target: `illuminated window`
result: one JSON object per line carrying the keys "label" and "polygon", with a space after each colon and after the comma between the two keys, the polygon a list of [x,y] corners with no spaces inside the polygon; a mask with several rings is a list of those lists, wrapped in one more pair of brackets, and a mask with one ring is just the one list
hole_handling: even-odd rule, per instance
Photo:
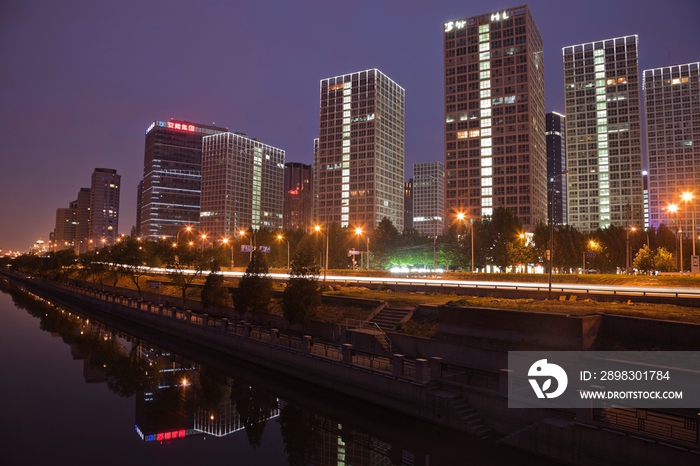
{"label": "illuminated window", "polygon": [[480,34],[483,33],[488,33],[489,31],[489,25],[487,24],[483,24],[485,25],[480,25],[478,31]]}
{"label": "illuminated window", "polygon": [[491,93],[490,89],[485,89],[487,90],[481,90],[480,93],[480,98],[487,98],[491,97]]}
{"label": "illuminated window", "polygon": [[490,60],[490,52],[483,52],[479,54],[479,60],[481,61],[486,60]]}
{"label": "illuminated window", "polygon": [[485,42],[489,41],[489,34],[487,33],[483,34],[479,34],[479,42]]}
{"label": "illuminated window", "polygon": [[491,86],[491,81],[489,80],[485,80],[480,82],[480,89],[489,89]]}
{"label": "illuminated window", "polygon": [[482,128],[486,127],[490,127],[491,125],[492,120],[489,118],[485,118],[480,121],[480,125]]}
{"label": "illuminated window", "polygon": [[[479,52],[486,52],[490,50],[490,43],[486,42],[487,43],[483,43],[479,44]],[[487,58],[488,60],[488,57]]]}
{"label": "illuminated window", "polygon": [[489,70],[490,68],[490,61],[488,62],[480,62],[479,67],[480,70]]}
{"label": "illuminated window", "polygon": [[480,130],[470,130],[469,133],[469,137],[475,138],[480,136]]}
{"label": "illuminated window", "polygon": [[[490,71],[481,71],[480,74],[480,79],[489,79],[490,77]],[[489,62],[485,62],[483,63],[487,63]]]}
{"label": "illuminated window", "polygon": [[468,132],[466,131],[459,131],[457,134],[457,138],[459,139],[463,139],[468,137]]}

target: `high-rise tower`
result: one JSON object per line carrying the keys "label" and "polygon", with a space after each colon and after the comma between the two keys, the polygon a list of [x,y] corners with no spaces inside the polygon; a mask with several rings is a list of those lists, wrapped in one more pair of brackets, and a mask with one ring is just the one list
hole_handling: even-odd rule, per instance
{"label": "high-rise tower", "polygon": [[444,163],[440,162],[425,162],[413,164],[413,181],[412,190],[413,228],[423,235],[442,235],[445,228],[445,200],[444,196],[445,190]]}
{"label": "high-rise tower", "polygon": [[139,186],[140,202],[136,202],[141,212],[137,216],[141,224],[135,226],[143,238],[156,239],[166,236],[173,237],[184,227],[190,225],[198,225],[200,209],[201,162],[202,150],[202,140],[204,136],[227,131],[226,128],[172,120],[167,122],[155,121],[146,130],[143,179]]}
{"label": "high-rise tower", "polygon": [[536,223],[547,219],[547,178],[545,128],[544,81],[542,40],[528,7],[522,6],[444,23],[444,31],[446,203],[450,216],[462,211],[472,218],[489,217],[499,205],[510,209],[523,223],[526,229],[532,231]]}
{"label": "high-rise tower", "polygon": [[227,132],[203,137],[200,230],[214,238],[229,238],[241,229],[246,230],[251,227],[256,230],[262,227],[281,230],[283,218],[283,188],[285,151],[265,144],[258,140],[249,138],[244,134]]}
{"label": "high-rise tower", "polygon": [[311,231],[312,225],[313,191],[313,171],[312,166],[297,162],[289,162],[285,164],[284,177],[284,230],[288,229],[292,230],[301,229],[308,232]]}
{"label": "high-rise tower", "polygon": [[549,212],[553,214],[554,224],[559,225],[567,224],[567,185],[563,174],[566,169],[566,145],[565,116],[555,112],[551,112],[546,115],[547,170],[547,175],[550,185],[548,192],[548,206]]}
{"label": "high-rise tower", "polygon": [[[649,193],[649,224],[656,228],[662,223],[669,225],[676,222],[675,218],[670,219],[664,209],[671,203],[679,204],[682,212],[682,230],[688,237],[692,236],[692,224],[700,203],[700,131],[700,63],[696,62],[648,70],[644,70],[644,91],[647,137]],[[681,202],[681,197],[684,192],[689,192],[694,196],[687,205]],[[698,228],[698,217],[695,222]]]}
{"label": "high-rise tower", "polygon": [[110,245],[114,244],[118,235],[120,188],[121,177],[115,169],[95,168],[92,176],[90,192],[90,208],[88,224],[89,230],[89,238],[92,242],[92,248],[98,248],[104,245]]}
{"label": "high-rise tower", "polygon": [[636,35],[591,42],[563,48],[566,108],[567,167],[569,172],[567,176],[568,223],[583,233],[611,226],[624,227],[643,226],[644,210],[638,56],[638,39]]}
{"label": "high-rise tower", "polygon": [[316,197],[316,222],[328,225],[336,222],[342,227],[353,226],[374,229],[384,217],[388,218],[400,232],[403,228],[404,136],[404,89],[379,70],[372,69],[321,80],[320,85],[320,120],[318,149],[314,164],[314,186]]}

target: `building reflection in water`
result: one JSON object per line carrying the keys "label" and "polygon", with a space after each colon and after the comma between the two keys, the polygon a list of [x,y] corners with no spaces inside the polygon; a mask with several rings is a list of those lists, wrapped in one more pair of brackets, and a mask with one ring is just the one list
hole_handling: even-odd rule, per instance
{"label": "building reflection in water", "polygon": [[92,319],[88,319],[29,294],[20,297],[14,289],[15,304],[41,320],[41,328],[60,338],[70,346],[73,359],[83,360],[83,375],[87,383],[106,383],[111,392],[124,397],[135,396],[135,431],[143,441],[170,441],[200,435],[222,437],[241,431],[245,432],[254,449],[260,446],[267,421],[277,418],[290,465],[349,465],[360,466],[449,464],[427,453],[419,453],[348,425],[298,404],[279,400],[275,395],[251,385],[247,381],[231,377],[217,370],[182,357],[125,333],[121,333]]}

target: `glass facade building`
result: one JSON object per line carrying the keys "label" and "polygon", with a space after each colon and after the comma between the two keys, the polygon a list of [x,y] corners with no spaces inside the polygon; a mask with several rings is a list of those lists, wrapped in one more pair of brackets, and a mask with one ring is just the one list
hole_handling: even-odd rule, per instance
{"label": "glass facade building", "polygon": [[413,228],[423,235],[433,236],[442,234],[445,228],[445,187],[444,164],[440,162],[426,162],[413,164]]}
{"label": "glass facade building", "polygon": [[92,248],[97,248],[103,245],[114,245],[118,235],[118,229],[121,175],[118,175],[116,170],[104,168],[95,168],[92,175],[90,194],[89,221],[88,219],[89,234],[88,239],[92,241]]}
{"label": "glass facade building", "polygon": [[565,116],[555,112],[551,112],[546,115],[547,170],[547,174],[549,182],[548,199],[548,204],[549,212],[552,213],[554,224],[559,225],[564,225],[568,223],[567,218],[567,186],[565,177],[561,174],[566,170],[566,141]]}
{"label": "glass facade building", "polygon": [[[700,184],[700,80],[699,73],[700,63],[696,62],[648,70],[644,70],[644,94],[646,115],[649,193],[649,224],[656,228],[663,223],[667,225],[676,224],[676,219],[669,219],[664,209],[671,203],[679,204],[682,214],[682,231],[692,232],[692,218],[697,215],[700,192],[697,188]],[[693,192],[693,200],[686,205],[680,200],[683,192]]]}
{"label": "glass facade building", "polygon": [[325,79],[320,82],[320,117],[318,149],[314,155],[314,182],[316,209],[316,221],[327,226],[336,222],[342,227],[353,226],[374,229],[384,217],[388,218],[400,232],[403,228],[404,138],[404,112],[405,90],[376,68],[363,71]]}
{"label": "glass facade building", "polygon": [[215,238],[230,238],[239,230],[266,228],[281,229],[283,225],[283,186],[285,163],[285,151],[265,144],[256,139],[249,138],[244,134],[227,132],[204,137],[202,143],[202,169],[201,210],[199,220],[201,231]]}
{"label": "glass facade building", "polygon": [[582,44],[563,48],[567,153],[568,223],[585,234],[611,226],[624,227],[633,226],[642,227],[644,220],[644,204],[638,59],[638,37],[634,35]]}
{"label": "glass facade building", "polygon": [[523,223],[526,229],[532,231],[537,223],[547,219],[547,171],[545,129],[544,76],[542,40],[528,7],[523,6],[448,22],[443,25],[444,51],[446,207],[451,217],[462,211],[471,219],[491,216],[495,208],[502,206],[511,210]]}
{"label": "glass facade building", "polygon": [[203,136],[228,131],[224,128],[181,121],[172,120],[167,122],[155,121],[146,130],[143,179],[138,188],[140,199],[137,203],[140,236],[153,240],[166,236],[175,237],[179,231],[189,225],[195,226],[199,224],[202,141]]}

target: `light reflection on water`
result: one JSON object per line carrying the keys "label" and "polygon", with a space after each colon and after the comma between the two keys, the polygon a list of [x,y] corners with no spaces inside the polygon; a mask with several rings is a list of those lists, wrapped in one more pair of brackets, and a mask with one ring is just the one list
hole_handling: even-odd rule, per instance
{"label": "light reflection on water", "polygon": [[179,464],[192,463],[209,464],[378,465],[521,464],[522,456],[510,450],[357,402],[250,365],[166,341],[147,341],[143,335],[111,329],[96,320],[80,317],[72,310],[57,308],[8,287],[8,282],[0,281],[0,352],[5,358],[0,396],[6,403],[4,434],[0,436],[4,464],[46,464],[52,461],[79,464]]}

